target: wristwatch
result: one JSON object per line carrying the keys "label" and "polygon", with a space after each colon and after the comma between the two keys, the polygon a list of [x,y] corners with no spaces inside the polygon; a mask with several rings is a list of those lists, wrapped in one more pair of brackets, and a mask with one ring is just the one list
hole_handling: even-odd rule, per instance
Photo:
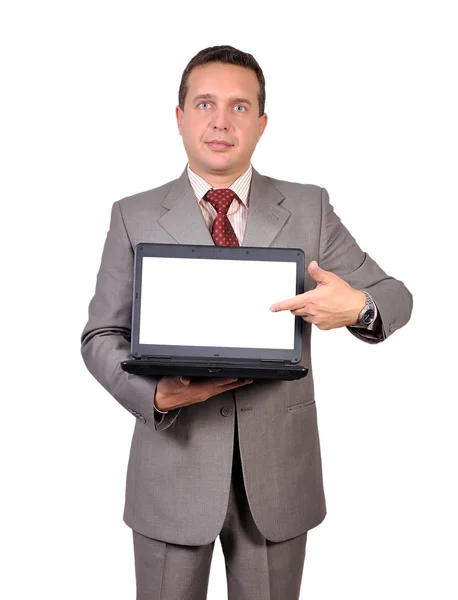
{"label": "wristwatch", "polygon": [[366,327],[371,325],[374,320],[375,316],[375,306],[373,301],[370,295],[366,292],[364,292],[366,299],[366,304],[359,314],[358,321],[355,326],[360,327]]}

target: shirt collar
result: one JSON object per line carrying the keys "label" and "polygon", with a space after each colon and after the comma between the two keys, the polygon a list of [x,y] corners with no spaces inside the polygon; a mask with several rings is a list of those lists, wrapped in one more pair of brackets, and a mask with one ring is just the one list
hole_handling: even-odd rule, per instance
{"label": "shirt collar", "polygon": [[[233,182],[229,189],[233,190],[244,205],[248,208],[248,200],[249,192],[252,176],[252,166],[250,162],[248,169]],[[188,178],[198,202],[200,203],[205,195],[212,187],[209,183],[195,172],[191,170],[188,162],[187,167]]]}

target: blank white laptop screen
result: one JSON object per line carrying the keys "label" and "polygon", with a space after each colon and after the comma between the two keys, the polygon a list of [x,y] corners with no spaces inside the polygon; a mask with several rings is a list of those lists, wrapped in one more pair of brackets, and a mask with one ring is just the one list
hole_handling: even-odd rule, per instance
{"label": "blank white laptop screen", "polygon": [[296,264],[292,262],[174,258],[164,257],[143,257],[142,272],[139,344],[192,346],[294,349],[295,316],[288,310],[275,313],[269,310],[273,303],[296,296]]}

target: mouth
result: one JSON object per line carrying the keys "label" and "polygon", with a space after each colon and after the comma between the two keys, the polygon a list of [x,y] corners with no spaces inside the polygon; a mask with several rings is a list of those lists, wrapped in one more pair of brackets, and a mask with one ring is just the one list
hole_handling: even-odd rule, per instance
{"label": "mouth", "polygon": [[231,148],[233,147],[233,145],[223,140],[213,140],[205,143],[213,150],[216,151],[226,151]]}

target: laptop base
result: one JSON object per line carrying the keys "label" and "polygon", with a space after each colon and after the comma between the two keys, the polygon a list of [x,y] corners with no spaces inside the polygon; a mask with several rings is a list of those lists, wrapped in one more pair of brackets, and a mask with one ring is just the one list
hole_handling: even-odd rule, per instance
{"label": "laptop base", "polygon": [[235,377],[243,379],[297,380],[306,376],[308,372],[308,368],[297,365],[271,364],[267,365],[234,365],[221,363],[214,366],[203,366],[202,364],[189,362],[181,365],[171,365],[156,363],[146,359],[133,359],[121,362],[121,368],[125,371],[132,374],[147,376],[177,376],[207,378],[222,378]]}

